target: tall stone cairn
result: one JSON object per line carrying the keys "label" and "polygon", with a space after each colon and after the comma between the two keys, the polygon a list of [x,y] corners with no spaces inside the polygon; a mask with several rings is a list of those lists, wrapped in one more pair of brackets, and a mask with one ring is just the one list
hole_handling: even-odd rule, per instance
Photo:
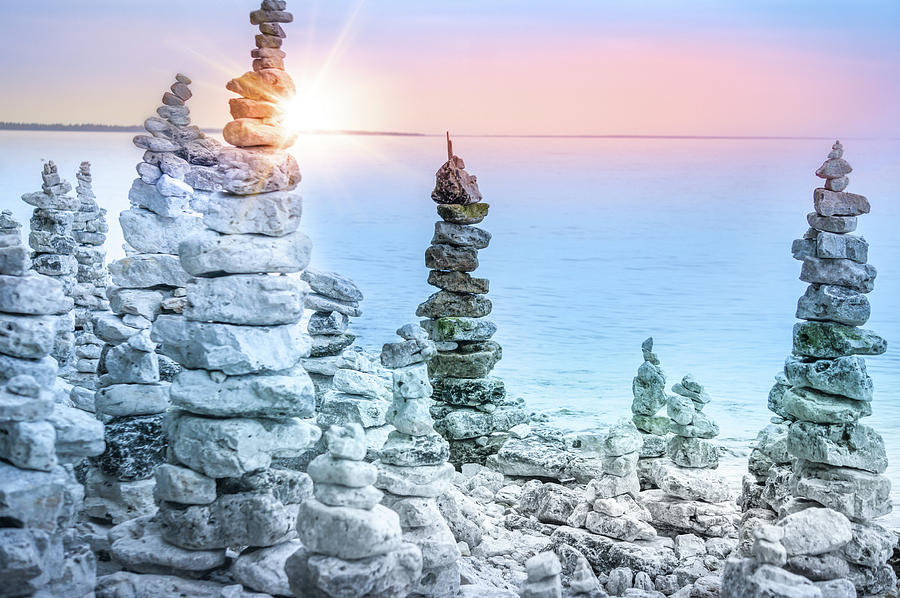
{"label": "tall stone cairn", "polygon": [[870,317],[870,305],[865,295],[873,290],[876,269],[867,263],[868,242],[854,234],[858,217],[871,211],[866,197],[845,191],[852,168],[843,158],[843,146],[837,141],[816,174],[827,182],[813,193],[815,211],[806,216],[810,229],[791,246],[794,258],[803,261],[800,279],[810,285],[798,302],[797,317],[802,320],[793,327],[793,352],[786,360],[783,378],[778,380],[769,398],[769,407],[776,413],[775,424],[787,427],[786,448],[793,470],[787,482],[790,496],[778,501],[778,522],[774,525],[745,517],[750,555],[728,559],[722,588],[724,598],[762,595],[771,596],[879,596],[894,592],[897,578],[888,562],[897,538],[875,520],[891,511],[890,480],[883,474],[888,466],[883,439],[874,429],[858,422],[872,413],[873,385],[862,356],[884,354],[887,342],[872,331],[860,328]]}
{"label": "tall stone cairn", "polygon": [[77,283],[72,293],[75,306],[75,352],[74,371],[66,378],[73,386],[71,397],[74,404],[87,411],[94,412],[94,395],[97,385],[97,371],[104,341],[94,334],[93,320],[96,316],[109,311],[109,303],[105,292],[111,281],[105,262],[106,253],[104,245],[108,231],[105,209],[98,205],[93,191],[90,163],[85,161],[81,163],[76,176],[76,196],[79,201],[73,224],[73,235],[77,243],[75,257],[78,262]]}
{"label": "tall stone cairn", "polygon": [[416,316],[428,318],[420,323],[439,350],[428,366],[434,389],[432,414],[435,418],[435,429],[451,443],[450,461],[456,464],[471,462],[483,463],[488,456],[497,452],[508,436],[505,431],[528,419],[523,409],[507,405],[505,384],[489,374],[502,356],[501,346],[491,339],[497,329],[495,324],[485,318],[493,308],[487,296],[490,280],[472,277],[471,273],[478,267],[478,250],[486,248],[491,240],[490,233],[473,225],[480,223],[488,214],[489,204],[483,202],[475,177],[466,172],[463,160],[454,154],[448,137],[448,161],[436,172],[436,185],[431,196],[441,220],[435,223],[435,232],[430,246],[425,253],[425,264],[430,270],[427,283],[440,289],[417,307]]}
{"label": "tall stone cairn", "polygon": [[[298,277],[310,260],[311,242],[299,229],[302,198],[294,190],[300,178],[296,162],[282,147],[256,146],[221,150],[230,154],[226,165],[220,161],[222,191],[203,197],[203,228],[186,237],[178,246],[180,265],[188,277],[182,314],[160,314],[153,323],[151,339],[183,368],[172,380],[169,396],[173,409],[167,414],[168,462],[157,469],[155,495],[159,506],[155,519],[138,532],[149,542],[168,547],[156,553],[180,555],[168,563],[169,571],[189,569],[196,577],[222,564],[226,548],[265,549],[286,543],[296,537],[298,508],[312,493],[312,483],[306,473],[271,467],[274,459],[296,457],[320,438],[319,428],[305,420],[315,413],[315,388],[299,361],[309,354],[311,343],[300,322],[308,285]],[[237,563],[258,553],[248,550],[236,557],[232,573],[246,586],[265,593],[285,594],[286,581],[252,575],[252,568]],[[136,572],[146,571],[149,565],[160,566],[161,557],[150,555],[129,567]],[[257,10],[250,20],[261,18]]]}
{"label": "tall stone cairn", "polygon": [[408,595],[422,574],[423,557],[419,547],[403,540],[400,518],[397,513],[380,504],[383,493],[373,486],[379,476],[377,466],[363,461],[367,451],[364,432],[360,424],[349,424],[344,427],[332,426],[325,434],[328,452],[315,458],[309,465],[309,473],[315,483],[315,496],[301,504],[298,531],[303,546],[286,561],[285,568],[294,595],[315,598],[400,598]]}
{"label": "tall stone cairn", "polygon": [[[33,250],[32,265],[37,273],[51,276],[61,284],[65,293],[70,296],[77,284],[78,263],[75,254],[77,244],[72,231],[79,200],[71,195],[72,185],[61,177],[54,162],[50,161],[44,164],[42,171],[42,190],[22,195],[23,201],[35,207],[30,224],[29,244]],[[64,375],[70,370],[74,347],[75,314],[73,310],[58,316],[56,343],[51,355],[58,363]]]}
{"label": "tall stone cairn", "polygon": [[650,337],[643,342],[641,346],[644,361],[638,369],[638,373],[633,380],[632,420],[642,435],[643,443],[640,453],[641,458],[657,458],[665,455],[666,445],[665,437],[669,430],[669,418],[659,413],[667,404],[666,377],[657,354],[653,352],[653,338]]}
{"label": "tall stone cairn", "polygon": [[[76,481],[69,462],[91,452],[90,443],[82,442],[86,435],[100,435],[100,428],[83,427],[66,412],[78,410],[55,404],[53,390],[57,374],[57,362],[51,357],[56,341],[56,319],[73,310],[73,301],[65,292],[59,276],[47,276],[33,271],[28,251],[21,243],[20,226],[8,210],[0,213],[0,379],[0,554],[0,578],[3,582],[2,596],[92,596],[95,582],[96,562],[89,546],[79,540],[74,529],[84,490]],[[54,217],[51,201],[47,198],[36,217],[41,219]],[[54,221],[72,222],[67,215]],[[48,179],[53,180],[54,171],[47,168]],[[102,448],[102,437],[92,439]]]}
{"label": "tall stone cairn", "polygon": [[101,354],[98,387],[94,397],[94,409],[106,426],[107,450],[95,460],[87,475],[86,511],[91,517],[116,524],[157,511],[153,495],[155,469],[165,461],[166,439],[163,424],[169,404],[169,385],[181,367],[171,359],[158,353],[156,344],[150,338],[150,327],[160,314],[178,314],[184,310],[186,286],[192,277],[182,268],[178,255],[179,243],[189,235],[203,228],[201,217],[190,206],[195,191],[182,180],[191,169],[189,162],[177,154],[195,134],[185,102],[191,96],[186,77],[180,74],[164,94],[156,115],[145,120],[144,126],[148,134],[135,136],[134,145],[144,151],[143,160],[136,165],[137,176],[129,192],[130,207],[118,216],[125,240],[126,257],[109,264],[112,284],[107,290],[111,312],[94,315],[93,334],[107,344]]}
{"label": "tall stone cairn", "polygon": [[454,472],[453,466],[448,463],[450,449],[447,441],[434,431],[429,405],[432,392],[426,363],[436,352],[425,331],[416,324],[409,324],[396,331],[403,341],[384,344],[381,357],[383,366],[392,369],[393,402],[387,420],[394,428],[381,450],[376,486],[386,493],[381,503],[399,514],[404,540],[421,548],[423,563],[422,574],[410,595],[439,598],[455,596],[459,590],[460,580],[458,561],[460,554],[455,538],[438,507],[437,499],[447,491]]}

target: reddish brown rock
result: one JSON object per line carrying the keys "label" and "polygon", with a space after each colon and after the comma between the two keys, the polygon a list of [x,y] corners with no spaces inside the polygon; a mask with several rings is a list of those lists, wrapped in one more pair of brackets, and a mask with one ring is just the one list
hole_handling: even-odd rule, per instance
{"label": "reddish brown rock", "polygon": [[248,99],[272,102],[281,102],[293,98],[296,93],[296,87],[291,77],[284,71],[277,69],[264,69],[259,71],[250,71],[239,77],[231,80],[227,83],[226,88]]}
{"label": "reddish brown rock", "polygon": [[223,136],[228,143],[237,147],[253,147],[257,146],[288,147],[295,141],[297,135],[284,128],[273,126],[259,119],[240,118],[227,123],[223,130]]}

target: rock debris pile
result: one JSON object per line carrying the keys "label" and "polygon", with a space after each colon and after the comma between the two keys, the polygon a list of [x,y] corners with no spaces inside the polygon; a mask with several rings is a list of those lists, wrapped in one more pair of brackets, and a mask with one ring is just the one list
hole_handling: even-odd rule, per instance
{"label": "rock debris pile", "polygon": [[[747,537],[744,557],[730,560],[725,571],[724,596],[791,596],[830,597],[883,595],[895,591],[896,575],[888,562],[897,538],[874,520],[891,511],[890,481],[884,474],[888,461],[881,435],[859,420],[872,414],[873,386],[863,356],[884,354],[887,342],[871,330],[860,328],[870,317],[870,304],[865,295],[873,290],[876,269],[867,263],[868,242],[854,234],[858,217],[871,211],[866,197],[845,191],[852,168],[843,157],[843,146],[837,141],[816,175],[827,182],[813,193],[815,211],[807,215],[809,231],[791,247],[794,258],[803,261],[800,279],[810,285],[798,302],[797,317],[802,320],[793,327],[793,353],[786,359],[784,372],[769,395],[769,406],[776,415],[773,426],[760,435],[778,436],[780,458],[768,458],[764,451],[750,462],[751,475],[768,477],[745,481],[744,533]],[[775,517],[756,507],[760,502],[777,509],[778,523],[770,524]],[[779,467],[785,461],[792,462],[789,468]]]}

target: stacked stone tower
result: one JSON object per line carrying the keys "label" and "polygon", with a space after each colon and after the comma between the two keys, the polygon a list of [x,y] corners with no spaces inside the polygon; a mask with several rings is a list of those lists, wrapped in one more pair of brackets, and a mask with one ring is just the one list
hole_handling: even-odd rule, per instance
{"label": "stacked stone tower", "polygon": [[315,458],[309,465],[309,473],[315,483],[315,496],[301,505],[298,530],[303,546],[287,560],[285,567],[294,595],[321,598],[399,598],[407,596],[421,575],[423,560],[419,546],[403,541],[399,515],[381,504],[382,492],[373,486],[378,476],[376,465],[362,461],[367,451],[364,430],[356,423],[343,427],[333,426],[325,433],[328,452]]}
{"label": "stacked stone tower", "polygon": [[74,219],[73,234],[77,244],[75,255],[78,262],[77,283],[72,294],[75,305],[75,351],[74,372],[69,374],[68,381],[73,384],[71,395],[74,405],[94,413],[94,392],[97,386],[97,371],[104,342],[94,334],[93,320],[97,316],[109,311],[109,302],[105,294],[111,280],[105,263],[106,252],[104,246],[108,229],[106,218],[106,210],[98,205],[93,191],[90,163],[85,161],[81,163],[76,176],[76,194],[79,204]]}
{"label": "stacked stone tower", "polygon": [[178,155],[186,141],[194,136],[185,100],[191,96],[186,77],[178,74],[169,91],[165,92],[156,116],[146,119],[144,126],[148,134],[135,136],[134,144],[144,151],[143,160],[136,165],[137,174],[129,193],[131,207],[118,216],[126,243],[126,257],[111,263],[112,284],[107,291],[111,312],[95,315],[92,333],[107,344],[101,354],[100,376],[94,402],[96,413],[106,426],[107,451],[93,461],[94,467],[88,471],[86,509],[92,517],[117,524],[132,518],[153,513],[156,509],[153,493],[155,469],[165,461],[166,443],[163,422],[169,403],[169,385],[180,368],[172,359],[158,354],[156,344],[150,340],[150,327],[159,315],[180,313],[184,306],[185,287],[192,277],[181,267],[178,255],[179,242],[203,227],[200,215],[190,209],[194,190],[182,180],[191,168],[189,162]]}
{"label": "stacked stone tower", "polygon": [[669,428],[673,435],[667,446],[667,456],[678,466],[688,468],[704,468],[713,469],[718,466],[718,452],[716,447],[710,440],[719,434],[719,427],[710,417],[702,412],[703,407],[710,401],[710,397],[696,380],[689,374],[672,386],[672,392],[676,394],[669,396],[667,403],[667,413],[670,419]]}
{"label": "stacked stone tower", "polygon": [[[60,406],[54,404],[53,388],[57,374],[57,362],[50,356],[56,343],[56,316],[72,311],[73,301],[65,292],[59,276],[49,276],[32,272],[28,253],[21,243],[20,226],[7,210],[0,214],[0,389],[0,552],[0,577],[3,581],[2,594],[9,596],[91,596],[94,589],[96,562],[88,546],[78,541],[74,529],[84,490],[75,480],[70,467],[63,467],[56,448],[59,443],[73,458],[78,452],[73,436],[83,436],[78,430],[64,428],[71,420]],[[40,198],[43,206],[35,217],[44,221],[71,222],[69,215],[55,219],[51,200]],[[53,181],[54,170],[47,168],[48,180]],[[47,187],[60,185],[58,180]],[[37,233],[49,232],[47,227]]]}
{"label": "stacked stone tower", "polygon": [[658,357],[653,351],[653,338],[649,337],[641,345],[644,360],[639,368],[632,385],[633,394],[632,411],[633,415],[632,420],[642,435],[643,443],[640,453],[642,459],[658,458],[665,454],[666,443],[665,438],[669,430],[669,417],[660,414],[661,409],[667,405],[666,378]]}
{"label": "stacked stone tower", "polygon": [[788,485],[793,498],[782,500],[778,515],[782,518],[775,527],[756,524],[750,557],[728,561],[723,597],[744,596],[739,591],[776,580],[783,595],[826,596],[884,595],[894,590],[897,578],[887,562],[897,538],[874,520],[891,511],[890,482],[884,474],[888,464],[883,440],[874,429],[859,422],[872,413],[873,383],[866,371],[863,355],[878,355],[886,351],[886,341],[872,331],[860,328],[870,317],[870,304],[865,295],[873,290],[876,271],[867,261],[868,242],[854,234],[858,218],[871,210],[866,197],[845,191],[852,168],[843,158],[843,147],[837,141],[816,175],[826,180],[824,187],[814,189],[814,210],[806,218],[811,229],[791,247],[794,257],[803,262],[800,278],[810,285],[798,302],[797,317],[802,320],[793,327],[793,354],[786,359],[784,374],[770,394],[770,407],[788,428],[786,439],[788,458],[794,463]]}
{"label": "stacked stone tower", "polygon": [[405,541],[413,543],[421,549],[423,561],[422,575],[412,592],[413,596],[452,597],[458,593],[460,581],[458,562],[460,555],[455,539],[437,505],[437,498],[446,492],[454,471],[452,465],[448,464],[449,448],[447,441],[434,431],[429,406],[432,391],[426,363],[436,352],[425,331],[415,324],[409,324],[396,331],[403,341],[384,345],[381,358],[383,365],[392,369],[393,401],[388,420],[394,427],[381,451],[376,486],[386,493],[382,503],[398,513]]}
{"label": "stacked stone tower", "polygon": [[[61,284],[64,292],[70,296],[77,284],[78,263],[75,254],[77,244],[72,231],[79,200],[71,195],[72,185],[61,177],[54,162],[50,161],[44,164],[42,172],[42,190],[23,195],[22,200],[35,207],[30,225],[29,244],[33,250],[32,265],[37,273],[53,277]],[[56,343],[51,355],[58,363],[64,376],[70,372],[74,346],[75,314],[71,310],[58,316]]]}
{"label": "stacked stone tower", "polygon": [[439,289],[417,308],[416,316],[428,318],[421,323],[437,346],[437,355],[428,363],[434,389],[432,414],[435,418],[435,429],[450,441],[452,462],[456,464],[467,462],[484,462],[487,456],[496,452],[506,437],[502,432],[528,419],[523,410],[505,405],[506,391],[503,381],[489,374],[502,356],[501,346],[490,338],[496,333],[496,324],[484,318],[493,310],[487,295],[490,281],[470,275],[478,266],[478,250],[486,248],[491,240],[490,233],[473,225],[480,223],[488,213],[489,205],[483,202],[475,177],[466,172],[463,160],[454,154],[448,135],[448,160],[436,173],[437,182],[432,195],[441,221],[436,222],[432,244],[425,252],[425,265],[431,269],[427,282]]}

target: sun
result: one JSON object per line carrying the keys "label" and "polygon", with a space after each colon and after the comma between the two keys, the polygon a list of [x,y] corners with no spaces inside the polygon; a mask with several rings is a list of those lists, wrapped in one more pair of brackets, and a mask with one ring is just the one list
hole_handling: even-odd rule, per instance
{"label": "sun", "polygon": [[337,130],[341,128],[341,102],[335,93],[326,93],[322,90],[298,91],[296,97],[286,103],[283,125],[291,131],[298,132]]}

